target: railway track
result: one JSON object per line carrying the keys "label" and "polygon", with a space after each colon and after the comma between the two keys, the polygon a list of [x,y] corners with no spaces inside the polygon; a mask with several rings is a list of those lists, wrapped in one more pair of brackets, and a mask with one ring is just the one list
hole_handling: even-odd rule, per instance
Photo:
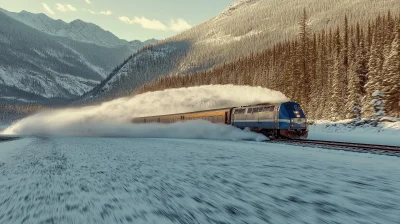
{"label": "railway track", "polygon": [[0,136],[0,143],[3,142],[16,140],[20,138],[21,137],[6,136]]}
{"label": "railway track", "polygon": [[316,147],[331,149],[337,149],[349,151],[364,152],[369,152],[381,154],[395,155],[400,157],[400,146],[381,145],[377,144],[364,144],[360,143],[340,142],[330,141],[316,140],[286,139],[278,139],[270,142],[278,143],[295,145],[299,146]]}

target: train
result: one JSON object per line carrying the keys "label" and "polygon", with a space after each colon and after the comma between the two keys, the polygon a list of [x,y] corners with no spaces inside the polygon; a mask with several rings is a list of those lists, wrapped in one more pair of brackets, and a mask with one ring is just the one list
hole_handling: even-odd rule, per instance
{"label": "train", "polygon": [[242,129],[246,129],[251,131],[260,133],[272,139],[284,138],[295,139],[306,139],[308,136],[308,131],[307,118],[300,105],[296,102],[286,101],[288,102],[276,103],[263,103],[252,105],[233,107],[222,108],[216,109],[172,114],[155,116],[141,117],[136,117],[132,119],[132,123],[140,124],[147,123],[171,123],[195,120],[205,120],[212,123],[230,125]]}

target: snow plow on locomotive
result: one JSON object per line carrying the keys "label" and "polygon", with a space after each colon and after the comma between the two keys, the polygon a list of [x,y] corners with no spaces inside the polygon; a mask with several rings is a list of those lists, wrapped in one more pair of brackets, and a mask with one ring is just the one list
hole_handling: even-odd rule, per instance
{"label": "snow plow on locomotive", "polygon": [[271,138],[308,138],[308,129],[306,116],[298,103],[292,102],[283,102],[285,103],[273,104],[265,103],[261,104],[237,107],[233,107],[209,110],[191,112],[156,116],[133,118],[132,123],[170,123],[194,120],[205,120],[213,123],[217,123],[229,125],[242,129],[248,129],[255,132],[261,133]]}

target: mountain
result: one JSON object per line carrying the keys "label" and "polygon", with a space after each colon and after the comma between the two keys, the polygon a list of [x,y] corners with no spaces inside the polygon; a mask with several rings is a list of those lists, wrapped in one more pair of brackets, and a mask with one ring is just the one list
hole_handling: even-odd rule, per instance
{"label": "mountain", "polygon": [[309,0],[299,1],[295,3],[291,0],[238,0],[219,15],[191,29],[146,48],[136,54],[122,66],[119,71],[114,72],[91,91],[84,95],[80,100],[96,102],[131,94],[138,87],[161,76],[179,75],[208,70],[214,67],[263,50],[277,43],[292,40],[298,36],[299,26],[305,8],[310,17],[308,23],[313,31],[319,31],[323,29],[331,29],[342,23],[346,14],[352,23],[359,22],[362,26],[366,26],[369,20],[374,18],[380,14],[386,14],[389,9],[395,14],[400,12],[400,1],[382,0],[373,1],[369,0],[323,0],[319,1]]}
{"label": "mountain", "polygon": [[[100,27],[96,25],[91,23],[87,23],[81,20],[75,20],[69,23],[67,23],[61,20],[54,20],[42,13],[38,14],[31,13],[26,11],[22,11],[19,13],[9,12],[3,9],[1,10],[9,16],[23,23],[44,33],[49,34],[55,36],[64,37],[81,42],[95,44],[102,46],[111,47],[119,46],[121,45],[126,46],[130,46],[129,42],[125,40],[120,39],[110,32],[104,30]],[[133,51],[138,48],[133,47]]]}
{"label": "mountain", "polygon": [[68,24],[60,20],[53,20],[43,14],[34,14],[26,12],[14,13],[0,10],[0,64],[0,86],[7,87],[7,95],[4,95],[4,91],[0,92],[0,102],[7,100],[14,99],[21,102],[36,99],[41,102],[54,98],[68,99],[77,97],[88,91],[98,84],[119,64],[143,46],[144,42],[138,42],[134,45],[127,41],[118,39],[112,34],[103,30],[97,26],[77,20]]}

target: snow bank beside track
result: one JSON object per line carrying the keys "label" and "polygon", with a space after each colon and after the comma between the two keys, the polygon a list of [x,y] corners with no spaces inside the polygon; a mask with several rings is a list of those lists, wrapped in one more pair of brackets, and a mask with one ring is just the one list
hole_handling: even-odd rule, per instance
{"label": "snow bank beside track", "polygon": [[371,144],[376,144],[389,145],[400,146],[400,122],[382,122],[378,123],[377,127],[372,126],[368,124],[360,125],[359,126],[349,125],[349,120],[342,121],[335,122],[327,121],[316,121],[314,125],[309,125],[309,139],[318,140],[336,141],[349,142]]}

